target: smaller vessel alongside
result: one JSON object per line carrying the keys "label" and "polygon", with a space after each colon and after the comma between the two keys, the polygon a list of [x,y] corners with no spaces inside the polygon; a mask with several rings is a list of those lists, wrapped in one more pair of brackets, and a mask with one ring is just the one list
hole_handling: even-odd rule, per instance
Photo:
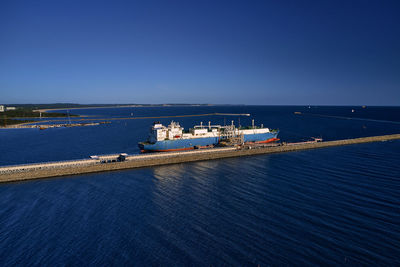
{"label": "smaller vessel alongside", "polygon": [[232,120],[232,124],[227,126],[213,125],[212,126],[210,121],[206,127],[202,124],[195,126],[187,131],[176,122],[172,122],[167,126],[162,125],[160,122],[155,122],[150,129],[150,132],[147,140],[138,144],[141,152],[158,152],[171,151],[188,150],[193,149],[236,144],[253,143],[268,143],[280,140],[277,137],[279,130],[271,130],[268,128],[254,126],[254,119],[251,126],[247,127],[235,127]]}

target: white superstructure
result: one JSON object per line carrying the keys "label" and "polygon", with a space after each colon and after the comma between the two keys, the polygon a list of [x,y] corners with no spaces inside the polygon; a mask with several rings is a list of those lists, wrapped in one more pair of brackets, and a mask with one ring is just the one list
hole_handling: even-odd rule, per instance
{"label": "white superstructure", "polygon": [[236,128],[234,124],[227,126],[213,125],[209,122],[207,126],[204,126],[202,122],[191,129],[185,133],[183,126],[182,128],[178,122],[172,121],[167,127],[158,122],[154,124],[151,128],[148,140],[148,142],[153,143],[166,140],[186,139],[214,137],[219,137],[257,134],[261,134],[270,132],[269,128],[258,128],[253,125],[253,126],[248,129],[244,129]]}

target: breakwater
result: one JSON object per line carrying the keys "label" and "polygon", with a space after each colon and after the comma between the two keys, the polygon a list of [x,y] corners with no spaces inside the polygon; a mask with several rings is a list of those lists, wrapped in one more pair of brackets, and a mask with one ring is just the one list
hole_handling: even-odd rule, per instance
{"label": "breakwater", "polygon": [[274,153],[279,153],[312,149],[372,142],[386,141],[400,139],[400,134],[387,135],[331,141],[308,143],[297,143],[264,147],[248,145],[244,146],[196,150],[185,152],[176,152],[133,155],[119,154],[94,157],[88,159],[42,163],[19,165],[0,167],[0,182],[9,182],[44,178],[84,174],[89,173],[120,170],[127,169],[190,162],[225,158]]}

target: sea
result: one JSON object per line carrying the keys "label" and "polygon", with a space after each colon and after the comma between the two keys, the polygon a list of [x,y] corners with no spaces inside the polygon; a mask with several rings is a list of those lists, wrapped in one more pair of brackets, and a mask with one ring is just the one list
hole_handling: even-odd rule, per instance
{"label": "sea", "polygon": [[[400,141],[387,141],[312,150],[187,163],[119,171],[0,184],[0,266],[316,266],[344,265],[351,266],[400,266]],[[400,133],[400,107],[344,106],[250,106],[219,105],[215,106],[179,106],[79,109],[71,109],[68,113],[82,115],[89,119],[127,118],[96,126],[38,129],[0,129],[0,166],[87,158],[91,155],[122,153],[139,154],[137,143],[146,139],[149,129],[155,120],[167,125],[173,119],[186,129],[201,123],[247,125],[254,119],[257,125],[280,130],[279,138],[284,142],[306,141],[314,137],[332,140]],[[247,113],[251,116],[230,115],[141,119],[143,117],[207,114],[216,112],[236,114]]]}

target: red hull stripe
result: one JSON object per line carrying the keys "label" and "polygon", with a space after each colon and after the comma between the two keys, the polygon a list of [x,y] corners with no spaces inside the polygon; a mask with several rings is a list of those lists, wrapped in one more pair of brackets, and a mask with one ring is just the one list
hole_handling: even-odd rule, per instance
{"label": "red hull stripe", "polygon": [[190,150],[194,149],[194,147],[190,147],[188,148],[183,148],[175,149],[159,150],[140,150],[143,152],[164,152],[179,151]]}
{"label": "red hull stripe", "polygon": [[[187,148],[170,149],[164,150],[141,150],[142,153],[147,152],[168,152],[177,151],[192,150],[195,148],[193,147],[189,147]],[[250,143],[268,143],[273,142],[281,140],[277,138],[272,138],[267,140],[262,141],[252,142],[247,142]],[[207,148],[207,146],[203,146],[205,147],[199,147],[202,148]]]}
{"label": "red hull stripe", "polygon": [[[277,138],[272,138],[267,140],[254,142],[254,143],[268,143],[273,142],[281,140]],[[252,143],[253,143],[253,142],[249,142]]]}

